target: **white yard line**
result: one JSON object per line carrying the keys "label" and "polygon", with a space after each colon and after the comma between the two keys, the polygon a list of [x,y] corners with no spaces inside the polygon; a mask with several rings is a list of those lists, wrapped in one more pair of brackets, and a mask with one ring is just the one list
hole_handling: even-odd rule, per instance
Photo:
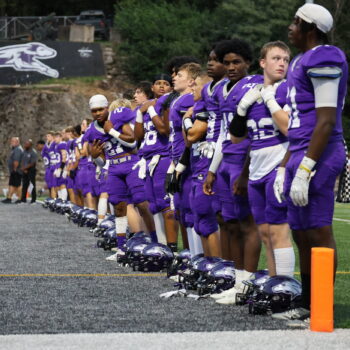
{"label": "white yard line", "polygon": [[345,219],[337,218],[334,217],[333,219],[334,221],[338,221],[343,222],[350,223],[350,220]]}

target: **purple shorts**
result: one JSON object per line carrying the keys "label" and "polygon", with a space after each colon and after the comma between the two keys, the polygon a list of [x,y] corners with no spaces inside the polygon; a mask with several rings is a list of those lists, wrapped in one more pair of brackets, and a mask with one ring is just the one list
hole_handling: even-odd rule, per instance
{"label": "purple shorts", "polygon": [[49,190],[52,186],[52,175],[50,167],[49,167],[45,169],[45,181],[47,185],[47,186]]}
{"label": "purple shorts", "polygon": [[83,194],[85,197],[88,193],[92,193],[90,194],[95,197],[99,196],[99,184],[95,176],[95,169],[96,169],[94,164],[88,164],[88,165],[81,168],[78,174],[79,176],[79,182],[80,188]]}
{"label": "purple shorts", "polygon": [[73,189],[74,187],[74,180],[68,176],[66,180],[66,185],[67,189]]}
{"label": "purple shorts", "polygon": [[292,181],[298,167],[302,159],[305,155],[305,151],[301,150],[296,152],[292,152],[286,167],[285,192],[288,208],[288,222],[292,230],[304,230],[332,225],[334,209],[334,202],[335,198],[334,189],[336,178],[341,172],[344,166],[346,157],[343,142],[329,143],[315,167],[316,172],[310,181],[309,190],[309,202],[307,206],[303,207],[294,206],[289,196]]}
{"label": "purple shorts", "polygon": [[216,213],[213,209],[214,197],[204,194],[203,189],[203,181],[195,180],[192,179],[192,186],[190,196],[190,204],[192,209],[194,224],[194,228],[197,233],[201,236],[207,237],[218,230],[218,226],[216,218]]}
{"label": "purple shorts", "polygon": [[104,169],[101,169],[101,172],[98,180],[97,180],[99,184],[99,190],[100,194],[103,193],[107,193],[108,191],[108,185],[107,180],[108,174],[108,170]]}
{"label": "purple shorts", "polygon": [[180,215],[179,220],[185,227],[193,227],[194,223],[193,214],[191,209],[189,197],[190,195],[192,184],[192,176],[191,171],[188,166],[187,169],[183,172],[182,177],[182,189],[181,193],[175,193],[174,198],[174,207],[178,210]]}
{"label": "purple shorts", "polygon": [[143,180],[139,179],[138,174],[138,169],[132,170],[133,165],[137,162],[137,159],[133,159],[116,165],[110,164],[108,171],[107,182],[107,191],[109,195],[109,202],[115,205],[121,202],[125,202],[130,203],[130,198],[132,204],[137,204],[145,201],[146,197]]}
{"label": "purple shorts", "polygon": [[221,213],[224,221],[237,220],[242,220],[248,217],[251,213],[248,196],[237,195],[233,194],[233,184],[242,171],[245,159],[245,156],[231,156],[229,159],[224,157],[217,172],[217,178],[214,184],[214,192],[216,192],[221,203]]}
{"label": "purple shorts", "polygon": [[148,170],[148,165],[151,159],[147,160],[147,176],[145,180],[145,187],[146,197],[150,204],[150,209],[153,214],[155,214],[165,209],[170,207],[170,200],[169,196],[166,196],[165,187],[165,180],[167,171],[171,162],[170,157],[161,157],[155,169],[154,168],[153,176],[151,177]]}
{"label": "purple shorts", "polygon": [[273,185],[276,175],[276,170],[273,170],[262,178],[258,180],[253,181],[249,179],[248,185],[249,203],[250,201],[251,210],[256,223],[259,224],[267,223],[270,224],[281,224],[287,222],[287,206],[286,202],[279,203],[275,197],[273,189]]}

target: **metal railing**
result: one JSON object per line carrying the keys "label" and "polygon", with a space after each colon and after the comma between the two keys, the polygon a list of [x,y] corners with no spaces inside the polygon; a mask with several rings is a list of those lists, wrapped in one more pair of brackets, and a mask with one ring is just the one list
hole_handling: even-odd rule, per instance
{"label": "metal railing", "polygon": [[[0,40],[3,39],[7,40],[10,39],[16,39],[22,36],[27,35],[29,31],[31,26],[36,22],[45,16],[39,17],[29,16],[27,17],[0,17]],[[74,23],[78,16],[55,16],[55,22],[54,26],[57,27],[62,26],[66,26]]]}

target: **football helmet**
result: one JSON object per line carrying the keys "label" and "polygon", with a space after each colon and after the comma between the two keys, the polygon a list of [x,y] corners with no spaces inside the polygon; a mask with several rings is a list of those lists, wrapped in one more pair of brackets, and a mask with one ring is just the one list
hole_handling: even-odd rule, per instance
{"label": "football helmet", "polygon": [[116,229],[117,228],[113,227],[105,231],[103,235],[104,244],[103,245],[104,250],[109,250],[113,247],[116,247],[117,245],[117,238]]}
{"label": "football helmet", "polygon": [[199,295],[218,293],[233,287],[235,283],[235,269],[233,261],[223,260],[214,264],[211,269],[207,273],[203,274],[201,279],[198,282],[197,288]]}
{"label": "football helmet", "polygon": [[247,304],[250,299],[253,295],[261,289],[263,285],[269,278],[268,270],[264,269],[266,270],[259,270],[257,271],[253,274],[252,275],[249,280],[246,280],[242,282],[244,286],[243,288],[243,292],[241,293],[237,293],[236,296],[236,305],[242,305]]}
{"label": "football helmet", "polygon": [[140,271],[147,271],[158,272],[167,269],[171,264],[174,258],[174,254],[168,246],[160,243],[148,243],[141,252],[141,256],[139,261],[135,268]]}
{"label": "football helmet", "polygon": [[167,277],[169,277],[177,275],[179,271],[182,271],[188,268],[191,258],[191,254],[189,250],[188,249],[184,249],[174,258],[172,264],[168,267],[167,272]]}
{"label": "football helmet", "polygon": [[290,309],[298,307],[301,300],[301,291],[302,293],[301,283],[297,280],[291,277],[282,275],[277,275],[269,278],[262,284],[260,288],[256,289],[248,301],[249,307],[249,313],[255,314],[278,313],[286,311]]}
{"label": "football helmet", "polygon": [[183,271],[185,273],[180,274],[180,281],[183,287],[187,290],[196,290],[198,285],[204,282],[207,273],[213,268],[214,264],[223,260],[215,257],[206,257],[202,256],[197,258],[198,255],[194,257],[191,261],[190,267],[190,271],[188,273],[187,269]]}

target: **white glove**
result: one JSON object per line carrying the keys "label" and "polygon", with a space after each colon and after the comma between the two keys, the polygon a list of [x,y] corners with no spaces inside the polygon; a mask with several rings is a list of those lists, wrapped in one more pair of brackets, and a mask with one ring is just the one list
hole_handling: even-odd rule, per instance
{"label": "white glove", "polygon": [[57,168],[56,170],[55,168],[54,174],[53,172],[54,177],[59,178],[61,175],[62,169],[61,168]]}
{"label": "white glove", "polygon": [[278,167],[275,179],[273,186],[274,194],[278,202],[279,203],[283,203],[281,202],[285,200],[283,189],[284,190],[285,171],[285,167]]}
{"label": "white glove", "polygon": [[210,159],[212,158],[215,151],[216,142],[210,141],[203,141],[205,142],[200,142],[197,147],[197,150],[201,155]]}
{"label": "white glove", "polygon": [[156,155],[154,156],[153,156],[149,164],[148,165],[148,169],[150,173],[151,178],[152,177],[155,169],[160,159],[160,155]]}
{"label": "white glove", "polygon": [[263,84],[258,84],[255,86],[247,91],[240,101],[237,108],[237,113],[241,116],[246,116],[247,111],[249,107],[257,101],[261,96],[260,89],[261,91],[262,85]]}
{"label": "white glove", "polygon": [[273,86],[271,85],[266,86],[261,89],[261,97],[262,97],[265,104],[269,109],[270,113],[273,114],[277,111],[282,109],[280,105],[277,102],[275,98],[276,91],[279,84],[274,84]]}
{"label": "white glove", "polygon": [[313,167],[315,166],[316,162],[310,158],[304,156],[297,170],[291,185],[290,194],[292,201],[295,206],[306,206],[308,203],[308,198],[309,184],[312,176],[314,175],[315,171],[312,172]]}
{"label": "white glove", "polygon": [[69,173],[65,170],[63,170],[62,174],[62,178],[65,179],[67,178],[68,174]]}
{"label": "white glove", "polygon": [[137,163],[136,162],[132,168],[132,170],[139,168],[138,175],[138,176],[140,179],[144,179],[146,176],[146,160],[143,158],[141,158]]}

